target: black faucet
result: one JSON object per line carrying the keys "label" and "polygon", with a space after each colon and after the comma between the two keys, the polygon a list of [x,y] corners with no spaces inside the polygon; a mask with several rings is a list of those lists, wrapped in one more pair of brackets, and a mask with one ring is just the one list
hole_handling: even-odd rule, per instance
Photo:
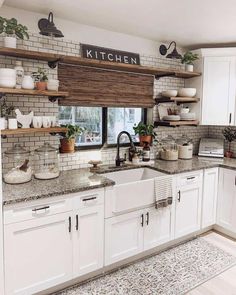
{"label": "black faucet", "polygon": [[136,149],[132,140],[132,138],[130,134],[126,131],[122,131],[118,134],[117,139],[117,153],[115,163],[117,167],[121,165],[120,164],[125,162],[126,161],[126,157],[124,158],[120,158],[120,139],[123,134],[126,134],[128,136],[130,143],[131,148],[134,152]]}

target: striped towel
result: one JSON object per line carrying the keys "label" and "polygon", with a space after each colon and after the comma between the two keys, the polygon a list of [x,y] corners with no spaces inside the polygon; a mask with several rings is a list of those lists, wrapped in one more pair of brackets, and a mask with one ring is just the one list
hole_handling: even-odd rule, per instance
{"label": "striped towel", "polygon": [[172,187],[173,177],[169,175],[164,175],[166,176],[161,176],[154,179],[155,189],[155,193],[156,203],[155,205],[156,209],[160,208],[165,207],[172,204]]}

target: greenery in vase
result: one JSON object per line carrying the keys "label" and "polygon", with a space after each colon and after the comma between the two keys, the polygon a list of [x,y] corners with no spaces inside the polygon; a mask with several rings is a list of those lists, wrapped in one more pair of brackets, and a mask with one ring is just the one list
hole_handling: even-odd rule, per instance
{"label": "greenery in vase", "polygon": [[20,39],[29,39],[28,30],[29,29],[25,26],[21,24],[19,24],[15,18],[8,19],[0,16],[0,34],[5,34],[8,36],[12,36],[12,35],[17,37]]}
{"label": "greenery in vase", "polygon": [[156,133],[154,131],[154,126],[150,124],[144,124],[143,122],[139,122],[137,126],[136,123],[133,128],[133,129],[135,133],[135,135],[138,134],[140,136],[150,136],[155,137]]}
{"label": "greenery in vase", "polygon": [[193,62],[198,59],[199,59],[199,58],[198,54],[195,54],[190,51],[189,51],[185,53],[181,60],[182,64],[193,65]]}
{"label": "greenery in vase", "polygon": [[0,113],[1,117],[8,117],[12,115],[14,110],[14,108],[13,104],[9,105],[7,105],[6,100],[6,98],[4,97],[0,104]]}
{"label": "greenery in vase", "polygon": [[66,127],[67,128],[67,132],[66,133],[62,135],[62,137],[68,140],[70,140],[74,138],[75,138],[80,135],[84,132],[84,128],[77,126],[69,124],[67,125],[62,125],[62,127]]}
{"label": "greenery in vase", "polygon": [[36,72],[32,72],[32,74],[31,75],[35,82],[45,82],[49,79],[48,78],[46,70],[41,69],[43,68],[38,68],[38,71]]}
{"label": "greenery in vase", "polygon": [[231,146],[232,140],[233,142],[236,138],[236,129],[235,129],[231,127],[228,127],[224,128],[222,132],[225,139],[229,144],[228,151],[231,151]]}

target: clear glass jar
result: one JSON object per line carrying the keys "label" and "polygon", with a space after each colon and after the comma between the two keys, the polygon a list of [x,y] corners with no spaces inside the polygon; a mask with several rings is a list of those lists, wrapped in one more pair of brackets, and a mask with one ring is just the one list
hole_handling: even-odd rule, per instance
{"label": "clear glass jar", "polygon": [[171,161],[179,160],[178,159],[178,152],[177,145],[175,139],[171,136],[170,135],[161,140],[161,145],[160,158],[164,160]]}
{"label": "clear glass jar", "polygon": [[3,178],[6,183],[13,184],[19,184],[27,182],[31,180],[32,176],[32,170],[30,160],[30,151],[25,149],[19,144],[15,144],[13,148],[10,149],[5,152],[6,157],[8,158],[10,163],[12,163],[13,168],[9,169],[6,173],[3,174]]}
{"label": "clear glass jar", "polygon": [[40,179],[50,179],[58,177],[60,173],[59,168],[59,156],[58,149],[55,148],[48,143],[43,143],[45,144],[34,151],[34,174],[35,178]]}
{"label": "clear glass jar", "polygon": [[178,157],[181,159],[191,159],[193,155],[193,144],[191,139],[186,135],[182,135],[181,137],[177,139],[178,151]]}

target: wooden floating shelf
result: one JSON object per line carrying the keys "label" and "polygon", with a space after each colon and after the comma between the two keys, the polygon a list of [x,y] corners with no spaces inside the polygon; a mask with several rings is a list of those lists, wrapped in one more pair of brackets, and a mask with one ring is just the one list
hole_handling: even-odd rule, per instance
{"label": "wooden floating shelf", "polygon": [[154,123],[155,127],[162,126],[172,127],[183,126],[196,126],[200,123],[199,122],[198,120],[190,120],[192,121],[188,120],[190,121],[157,121]]}
{"label": "wooden floating shelf", "polygon": [[27,134],[34,133],[65,133],[67,130],[67,128],[63,127],[53,127],[49,128],[25,128],[11,129],[7,129],[1,130],[1,134],[2,136],[13,135]]}
{"label": "wooden floating shelf", "polygon": [[157,97],[155,100],[157,104],[166,102],[170,102],[185,103],[196,103],[200,101],[200,99],[195,97],[191,98],[193,97]]}
{"label": "wooden floating shelf", "polygon": [[61,91],[57,91],[39,90],[32,90],[24,89],[6,88],[0,88],[0,93],[8,94],[25,95],[41,96],[58,97],[67,97],[69,96],[69,92]]}
{"label": "wooden floating shelf", "polygon": [[73,56],[69,56],[58,54],[44,52],[32,51],[20,49],[4,48],[3,46],[0,50],[0,55],[15,57],[19,58],[34,59],[38,60],[47,61],[50,67],[54,68],[57,62],[67,63],[67,64],[84,66],[119,71],[123,71],[128,72],[155,76],[156,79],[169,76],[179,78],[190,78],[197,77],[202,74],[198,72],[191,72],[173,69],[142,66],[138,65],[134,65],[96,60],[85,58]]}

